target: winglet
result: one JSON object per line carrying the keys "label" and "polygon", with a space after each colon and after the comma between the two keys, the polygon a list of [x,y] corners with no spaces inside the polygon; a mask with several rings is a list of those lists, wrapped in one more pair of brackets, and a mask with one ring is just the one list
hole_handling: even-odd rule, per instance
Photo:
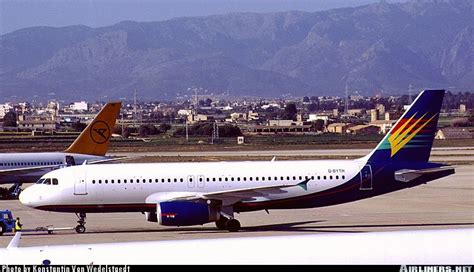
{"label": "winglet", "polygon": [[7,249],[13,248],[17,248],[19,245],[19,244],[21,237],[21,231],[17,231],[15,235],[10,242],[7,247]]}
{"label": "winglet", "polygon": [[111,102],[106,104],[94,119],[70,146],[64,152],[69,153],[84,154],[102,156],[106,154],[115,123],[120,111],[121,106],[121,102]]}
{"label": "winglet", "polygon": [[299,186],[306,191],[308,190],[307,185],[307,184],[310,180],[310,178],[307,179],[297,184],[297,186]]}

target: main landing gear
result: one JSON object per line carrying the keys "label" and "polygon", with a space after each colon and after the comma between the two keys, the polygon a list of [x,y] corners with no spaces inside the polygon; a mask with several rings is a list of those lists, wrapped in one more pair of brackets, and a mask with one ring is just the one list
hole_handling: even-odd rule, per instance
{"label": "main landing gear", "polygon": [[228,218],[226,216],[222,215],[221,215],[220,219],[217,221],[215,223],[218,229],[222,230],[226,230],[226,229],[230,232],[237,232],[241,227],[240,222],[236,219],[232,217]]}
{"label": "main landing gear", "polygon": [[79,224],[75,227],[76,232],[79,233],[84,233],[86,229],[85,227],[86,221],[85,223],[86,215],[85,213],[76,213],[76,216],[80,219],[76,222]]}

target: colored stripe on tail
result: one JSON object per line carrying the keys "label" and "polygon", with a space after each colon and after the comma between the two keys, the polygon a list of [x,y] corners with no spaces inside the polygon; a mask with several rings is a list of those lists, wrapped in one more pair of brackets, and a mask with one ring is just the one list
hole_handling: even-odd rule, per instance
{"label": "colored stripe on tail", "polygon": [[78,137],[65,151],[65,152],[69,153],[84,154],[102,156],[106,154],[115,123],[120,111],[121,106],[121,102],[112,102],[106,104],[93,120]]}
{"label": "colored stripe on tail", "polygon": [[405,161],[428,162],[432,146],[437,127],[440,110],[445,91],[443,90],[425,90],[419,94],[408,110],[405,112],[395,125],[374,150],[368,156],[370,161]]}

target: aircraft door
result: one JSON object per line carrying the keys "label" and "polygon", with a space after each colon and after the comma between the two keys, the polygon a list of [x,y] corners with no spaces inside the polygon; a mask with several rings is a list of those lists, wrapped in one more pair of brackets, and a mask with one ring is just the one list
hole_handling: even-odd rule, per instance
{"label": "aircraft door", "polygon": [[75,158],[73,156],[67,155],[66,154],[65,159],[66,166],[72,166],[76,165]]}
{"label": "aircraft door", "polygon": [[360,186],[360,190],[372,190],[373,188],[372,170],[370,165],[367,164],[361,169],[360,174],[360,181],[361,179]]}
{"label": "aircraft door", "polygon": [[86,181],[86,177],[84,174],[83,176],[76,180],[74,186],[74,195],[87,195],[87,188]]}
{"label": "aircraft door", "polygon": [[203,175],[199,175],[197,179],[197,187],[202,188],[204,188],[205,183],[204,178],[204,176]]}
{"label": "aircraft door", "polygon": [[188,188],[193,188],[195,187],[195,183],[196,183],[194,179],[194,176],[193,175],[189,175],[187,179]]}

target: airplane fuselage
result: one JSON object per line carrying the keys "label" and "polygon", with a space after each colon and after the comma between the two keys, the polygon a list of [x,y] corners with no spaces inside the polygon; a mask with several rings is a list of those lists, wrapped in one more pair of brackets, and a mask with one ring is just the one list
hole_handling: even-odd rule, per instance
{"label": "airplane fuselage", "polygon": [[[13,183],[32,183],[37,181],[43,175],[55,169],[66,166],[72,163],[71,158],[72,158],[74,164],[81,164],[85,161],[91,161],[105,159],[108,157],[100,156],[79,154],[59,152],[33,152],[29,153],[6,153],[0,154],[0,184]],[[29,169],[26,171],[22,172],[21,169]]]}
{"label": "airplane fuselage", "polygon": [[440,164],[427,163],[413,164],[370,164],[363,160],[326,160],[324,161],[296,161],[176,163],[136,164],[87,165],[70,168],[67,173],[59,170],[49,177],[58,179],[58,185],[47,185],[35,186],[37,201],[29,196],[23,196],[30,201],[24,204],[45,210],[67,212],[139,212],[156,210],[156,203],[175,196],[175,192],[182,194],[189,192],[194,194],[254,188],[266,186],[294,184],[308,180],[306,188],[295,186],[275,190],[264,195],[245,199],[233,205],[233,199],[228,199],[229,203],[221,203],[222,206],[231,205],[236,212],[266,209],[309,208],[338,204],[365,198],[425,183],[440,176],[422,179],[407,183],[395,180],[393,172],[408,167],[421,169],[440,166]]}

